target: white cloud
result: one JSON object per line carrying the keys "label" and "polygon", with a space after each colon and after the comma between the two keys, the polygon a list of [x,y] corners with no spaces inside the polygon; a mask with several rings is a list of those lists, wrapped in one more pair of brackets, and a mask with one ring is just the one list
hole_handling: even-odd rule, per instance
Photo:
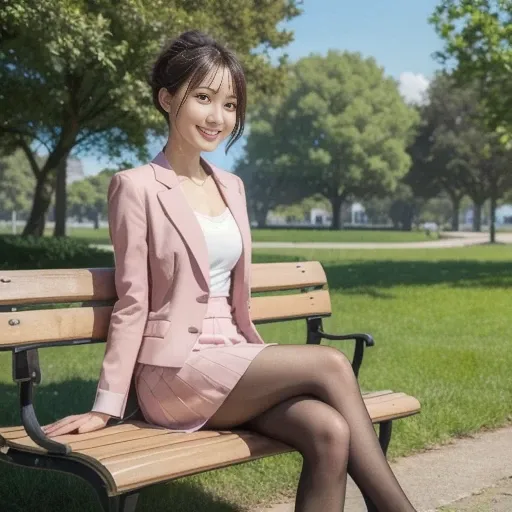
{"label": "white cloud", "polygon": [[404,72],[400,74],[399,81],[399,89],[406,102],[411,103],[423,103],[425,100],[425,94],[430,82],[422,73]]}

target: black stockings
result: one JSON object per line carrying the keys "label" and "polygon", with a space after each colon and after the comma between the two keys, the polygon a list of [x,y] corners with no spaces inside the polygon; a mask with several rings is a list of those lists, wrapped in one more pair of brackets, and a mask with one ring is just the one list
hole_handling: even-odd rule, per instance
{"label": "black stockings", "polygon": [[347,470],[358,486],[372,501],[379,512],[411,512],[415,511],[396,479],[382,451],[360,393],[359,386],[347,358],[339,351],[329,347],[313,345],[273,345],[266,348],[257,356],[224,403],[206,425],[205,429],[228,429],[241,425],[289,444],[301,453],[304,461],[298,487],[295,512],[338,512],[344,508]]}

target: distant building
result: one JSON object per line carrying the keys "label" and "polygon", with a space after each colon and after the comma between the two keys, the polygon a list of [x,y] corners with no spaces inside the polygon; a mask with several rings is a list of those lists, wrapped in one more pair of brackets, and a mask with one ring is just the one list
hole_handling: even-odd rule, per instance
{"label": "distant building", "polygon": [[[496,208],[495,216],[496,214],[496,227],[507,226],[512,226],[512,204],[505,204]],[[471,206],[465,210],[462,215],[462,225],[472,225],[473,221],[474,208]],[[482,225],[489,225],[489,215],[488,208],[485,206],[482,210]]]}
{"label": "distant building", "polygon": [[324,226],[330,226],[332,219],[332,215],[324,209],[320,208],[312,208],[309,213],[309,223],[313,225]]}
{"label": "distant building", "polygon": [[[316,207],[307,212],[303,220],[295,220],[287,218],[283,215],[279,215],[272,211],[268,212],[267,221],[267,225],[298,226],[312,226],[327,227],[331,226],[332,220],[332,214],[328,211],[320,207]],[[368,219],[363,205],[359,203],[352,203],[345,206],[342,212],[343,223],[346,225],[363,225],[368,224]]]}
{"label": "distant building", "polygon": [[504,204],[506,205],[499,206],[496,210],[496,226],[503,226],[507,225],[512,226],[512,204]]}
{"label": "distant building", "polygon": [[352,203],[350,208],[351,218],[351,225],[364,225],[368,224],[368,218],[365,209],[363,205],[359,203]]}

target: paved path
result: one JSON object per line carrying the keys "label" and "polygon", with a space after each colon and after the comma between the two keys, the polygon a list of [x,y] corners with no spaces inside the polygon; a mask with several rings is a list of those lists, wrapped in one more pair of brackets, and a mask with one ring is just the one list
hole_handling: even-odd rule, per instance
{"label": "paved path", "polygon": [[[281,249],[285,248],[298,249],[369,249],[373,250],[378,249],[428,249],[462,247],[474,245],[484,244],[488,242],[488,234],[484,233],[444,233],[447,237],[439,240],[420,242],[378,242],[300,242],[253,242],[253,248],[262,248]],[[512,244],[512,233],[501,233],[497,235],[497,242],[509,244]],[[112,245],[98,245],[90,244],[94,247],[106,250],[112,251]]]}
{"label": "paved path", "polygon": [[[490,512],[512,512],[512,426],[491,432],[482,433],[470,438],[456,440],[452,444],[400,459],[391,465],[399,481],[414,505],[419,512],[433,512],[437,510],[473,512],[481,511]],[[350,480],[347,496],[345,512],[362,512],[367,510],[355,484]],[[256,509],[252,512],[294,512],[294,503],[286,503],[267,509]]]}

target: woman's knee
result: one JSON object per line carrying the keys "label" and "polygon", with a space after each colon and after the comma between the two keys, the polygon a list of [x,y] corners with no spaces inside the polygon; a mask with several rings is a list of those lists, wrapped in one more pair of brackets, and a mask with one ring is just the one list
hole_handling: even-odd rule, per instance
{"label": "woman's knee", "polygon": [[353,384],[356,380],[350,360],[340,351],[332,347],[324,346],[320,346],[322,350],[318,352],[317,364],[318,370],[316,384],[321,388],[316,390],[315,395],[319,396],[320,399],[324,400],[324,394],[325,388],[336,384],[337,387],[344,388],[348,385]]}
{"label": "woman's knee", "polygon": [[310,430],[310,435],[307,444],[302,451],[303,458],[318,471],[322,473],[325,471],[330,472],[334,475],[340,475],[346,470],[350,441],[350,430],[349,426],[345,420],[338,412],[331,408],[327,409],[323,408],[322,410],[318,410],[314,418],[311,419]]}

